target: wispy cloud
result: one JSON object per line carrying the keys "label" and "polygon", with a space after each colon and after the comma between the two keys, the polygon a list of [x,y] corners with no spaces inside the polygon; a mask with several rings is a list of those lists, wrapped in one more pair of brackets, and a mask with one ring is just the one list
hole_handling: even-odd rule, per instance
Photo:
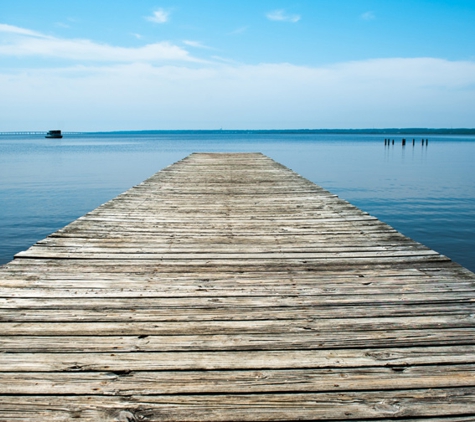
{"label": "wispy cloud", "polygon": [[58,27],[65,28],[70,28],[70,25],[66,24],[62,22],[56,22],[56,24],[54,24]]}
{"label": "wispy cloud", "polygon": [[194,48],[205,49],[214,49],[198,41],[186,40],[183,41],[184,44]]}
{"label": "wispy cloud", "polygon": [[17,35],[23,35],[32,37],[45,38],[49,38],[48,36],[36,31],[31,30],[11,25],[5,24],[0,24],[0,32],[12,34]]}
{"label": "wispy cloud", "polygon": [[359,16],[364,20],[368,20],[366,21],[373,20],[377,17],[376,16],[373,11],[368,11],[364,13]]}
{"label": "wispy cloud", "polygon": [[281,9],[277,10],[271,11],[266,14],[266,16],[269,20],[276,21],[282,21],[295,23],[299,21],[302,17],[299,15],[286,13],[284,9]]}
{"label": "wispy cloud", "polygon": [[215,55],[214,55],[210,58],[218,62],[225,63],[231,65],[240,65],[240,63],[235,60],[228,58],[223,57]]}
{"label": "wispy cloud", "polygon": [[169,19],[170,15],[170,12],[161,8],[156,10],[155,10],[151,16],[146,17],[146,19],[152,22],[162,24],[162,23],[166,23]]}
{"label": "wispy cloud", "polygon": [[200,61],[190,56],[185,49],[165,41],[146,45],[135,48],[122,47],[99,43],[85,39],[69,39],[50,36],[31,30],[10,25],[0,24],[0,32],[8,35],[0,40],[0,56],[15,56],[19,57],[32,56],[51,58],[59,58],[73,60],[107,62],[122,62],[129,63],[141,61],[146,62],[169,61]]}
{"label": "wispy cloud", "polygon": [[250,27],[247,26],[243,26],[238,28],[233,31],[230,32],[229,35],[235,35],[243,33]]}

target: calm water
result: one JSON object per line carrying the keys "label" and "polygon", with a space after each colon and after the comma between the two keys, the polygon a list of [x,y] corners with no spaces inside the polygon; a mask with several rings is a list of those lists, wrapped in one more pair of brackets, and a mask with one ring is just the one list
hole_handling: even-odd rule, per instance
{"label": "calm water", "polygon": [[404,136],[411,141],[403,149],[400,136],[393,135],[396,144],[385,148],[383,135],[352,135],[230,134],[226,133],[204,134],[128,134],[70,135],[60,140],[49,140],[39,136],[0,135],[0,264],[10,261],[16,252],[26,249],[37,241],[145,179],[164,167],[196,151],[231,151],[262,152],[311,180],[386,222],[408,236],[431,247],[475,272],[475,137],[430,136],[428,146],[422,147],[420,135],[416,136],[416,146],[412,145],[412,136]]}

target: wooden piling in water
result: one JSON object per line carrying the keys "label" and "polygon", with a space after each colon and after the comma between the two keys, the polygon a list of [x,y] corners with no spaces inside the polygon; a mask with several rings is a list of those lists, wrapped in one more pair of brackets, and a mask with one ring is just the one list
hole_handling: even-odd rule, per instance
{"label": "wooden piling in water", "polygon": [[474,274],[415,241],[261,154],[192,154],[36,244],[0,270],[0,420],[174,421],[375,420],[467,422],[473,419],[475,396],[474,373],[475,369]]}

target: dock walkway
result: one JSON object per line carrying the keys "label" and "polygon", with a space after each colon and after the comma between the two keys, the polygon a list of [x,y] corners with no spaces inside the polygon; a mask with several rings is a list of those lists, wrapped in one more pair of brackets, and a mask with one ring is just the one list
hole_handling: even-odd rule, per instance
{"label": "dock walkway", "polygon": [[380,221],[261,154],[194,154],[162,171],[43,240],[0,269],[0,421],[265,421],[321,420],[466,422],[475,420],[475,275],[447,258],[406,237]]}

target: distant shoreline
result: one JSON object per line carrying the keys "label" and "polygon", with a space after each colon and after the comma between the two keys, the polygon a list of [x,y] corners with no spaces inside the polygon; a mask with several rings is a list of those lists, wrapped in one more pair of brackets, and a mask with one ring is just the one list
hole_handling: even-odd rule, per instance
{"label": "distant shoreline", "polygon": [[108,134],[121,133],[125,134],[130,133],[153,134],[194,134],[198,133],[209,134],[299,134],[352,134],[401,135],[475,135],[475,128],[459,128],[451,129],[441,128],[437,129],[423,128],[388,128],[386,129],[285,129],[231,130],[220,129],[216,130],[141,130],[121,131],[85,132],[83,133]]}
{"label": "distant shoreline", "polygon": [[475,135],[475,129],[429,129],[421,128],[395,129],[389,128],[387,129],[235,129],[220,129],[176,130],[132,130],[118,131],[96,132],[83,132],[93,134],[120,134],[134,133],[147,134],[192,134],[201,133],[205,135],[212,134],[242,134],[265,135],[281,134],[298,135],[332,134],[337,135]]}
{"label": "distant shoreline", "polygon": [[[367,135],[475,135],[475,128],[386,128],[382,129],[255,129],[228,129],[174,130],[135,130],[113,131],[63,131],[64,134],[89,134],[93,135],[100,134],[184,134],[262,134],[300,134],[304,135],[309,134],[342,134],[346,135],[350,134]],[[6,131],[0,133],[0,135],[44,135],[47,131]]]}

